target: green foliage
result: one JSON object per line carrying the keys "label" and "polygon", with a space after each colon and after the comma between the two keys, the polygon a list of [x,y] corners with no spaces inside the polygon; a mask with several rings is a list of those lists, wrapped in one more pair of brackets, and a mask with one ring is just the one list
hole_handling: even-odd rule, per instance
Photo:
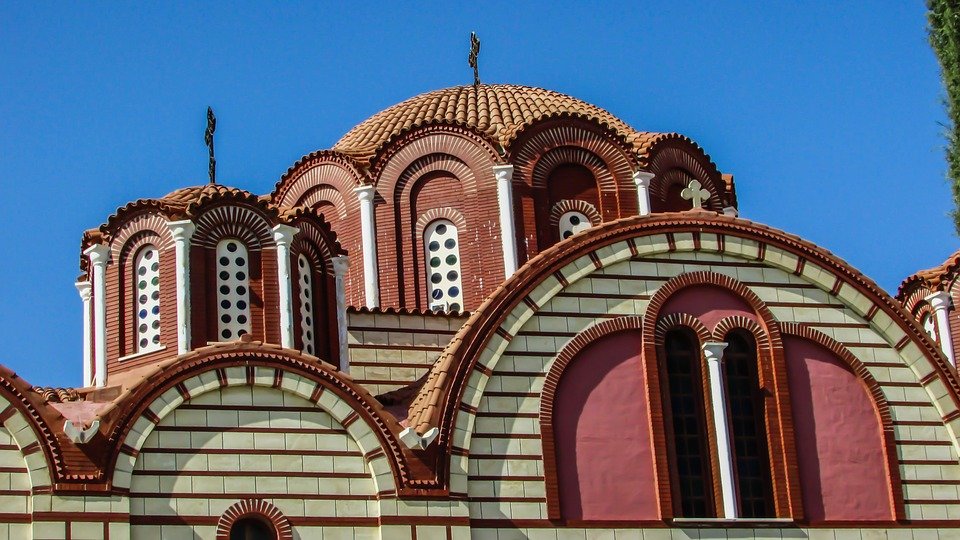
{"label": "green foliage", "polygon": [[960,0],[927,0],[930,43],[940,61],[942,78],[947,92],[945,103],[949,119],[949,124],[946,130],[947,143],[946,154],[948,165],[948,176],[951,182],[954,201],[954,208],[952,215],[957,233],[960,234]]}

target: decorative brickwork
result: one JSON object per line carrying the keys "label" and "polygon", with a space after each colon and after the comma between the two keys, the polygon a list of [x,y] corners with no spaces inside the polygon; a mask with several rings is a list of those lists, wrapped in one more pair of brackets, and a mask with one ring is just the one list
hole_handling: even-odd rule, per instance
{"label": "decorative brickwork", "polygon": [[230,540],[231,529],[239,520],[249,517],[253,517],[262,519],[271,526],[276,535],[277,540],[293,540],[293,533],[289,521],[277,507],[261,499],[245,499],[233,505],[224,512],[217,525],[217,540]]}

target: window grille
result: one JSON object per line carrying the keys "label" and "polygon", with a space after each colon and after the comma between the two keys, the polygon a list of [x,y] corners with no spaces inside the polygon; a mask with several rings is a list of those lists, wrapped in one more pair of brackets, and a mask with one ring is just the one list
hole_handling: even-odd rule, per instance
{"label": "window grille", "polygon": [[235,239],[226,239],[219,242],[216,249],[217,263],[217,275],[218,333],[221,341],[235,340],[251,332],[249,296],[249,260],[246,246]]}

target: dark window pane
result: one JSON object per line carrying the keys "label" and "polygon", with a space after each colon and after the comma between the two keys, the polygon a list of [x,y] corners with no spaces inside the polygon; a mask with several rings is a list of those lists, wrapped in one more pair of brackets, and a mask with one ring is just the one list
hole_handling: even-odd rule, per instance
{"label": "dark window pane", "polygon": [[724,360],[730,418],[729,417],[741,518],[773,517],[772,492],[769,459],[766,441],[763,395],[759,383],[756,345],[751,334],[741,331],[733,331],[726,336],[728,346],[724,353]]}
{"label": "dark window pane", "polygon": [[700,368],[701,363],[697,340],[693,333],[685,329],[676,329],[668,332],[665,338],[666,365],[672,434],[674,446],[676,467],[682,517],[715,517],[709,467],[702,379]]}
{"label": "dark window pane", "polygon": [[257,518],[244,518],[239,520],[231,527],[230,534],[230,540],[275,540],[277,537],[271,526]]}

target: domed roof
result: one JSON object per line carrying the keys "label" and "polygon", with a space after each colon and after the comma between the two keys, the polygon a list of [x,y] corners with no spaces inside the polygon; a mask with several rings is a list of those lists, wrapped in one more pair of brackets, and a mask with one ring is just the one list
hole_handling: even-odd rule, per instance
{"label": "domed roof", "polygon": [[420,126],[432,124],[446,124],[463,126],[481,131],[506,148],[522,128],[542,118],[570,116],[594,120],[617,132],[636,148],[642,147],[659,134],[638,132],[605,110],[565,94],[539,88],[514,85],[480,85],[451,87],[418,95],[378,113],[354,127],[335,144],[334,149],[362,161],[371,159],[380,147],[394,136]]}

